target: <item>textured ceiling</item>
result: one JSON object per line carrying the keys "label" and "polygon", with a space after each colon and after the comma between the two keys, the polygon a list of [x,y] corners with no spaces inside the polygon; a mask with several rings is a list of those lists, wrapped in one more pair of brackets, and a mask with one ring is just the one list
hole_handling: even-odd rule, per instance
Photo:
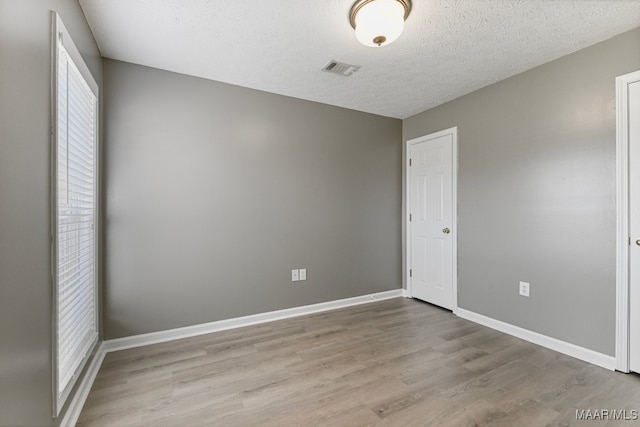
{"label": "textured ceiling", "polygon": [[[280,94],[397,118],[405,118],[453,99],[495,82],[640,26],[640,0],[413,0],[413,9],[406,23],[404,32],[396,42],[383,48],[372,48],[359,45],[347,18],[353,0],[79,0],[103,56],[110,58]],[[363,67],[349,78],[319,71],[332,59]]]}

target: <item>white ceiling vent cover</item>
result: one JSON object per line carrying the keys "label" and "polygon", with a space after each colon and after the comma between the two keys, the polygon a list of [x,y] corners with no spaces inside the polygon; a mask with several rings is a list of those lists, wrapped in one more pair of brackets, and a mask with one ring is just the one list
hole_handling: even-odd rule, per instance
{"label": "white ceiling vent cover", "polygon": [[342,76],[348,77],[350,76],[361,68],[361,66],[357,66],[339,62],[334,60],[332,60],[321,70],[326,72],[336,74]]}

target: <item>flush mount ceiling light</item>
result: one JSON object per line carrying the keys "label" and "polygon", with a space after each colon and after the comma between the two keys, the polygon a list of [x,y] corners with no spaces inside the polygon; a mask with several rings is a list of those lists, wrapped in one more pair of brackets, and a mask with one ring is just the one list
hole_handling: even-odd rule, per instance
{"label": "flush mount ceiling light", "polygon": [[358,0],[352,7],[350,13],[350,19],[351,25],[355,30],[356,36],[359,41],[366,46],[377,47],[388,45],[398,38],[403,30],[405,21],[409,15],[412,6],[410,0]]}

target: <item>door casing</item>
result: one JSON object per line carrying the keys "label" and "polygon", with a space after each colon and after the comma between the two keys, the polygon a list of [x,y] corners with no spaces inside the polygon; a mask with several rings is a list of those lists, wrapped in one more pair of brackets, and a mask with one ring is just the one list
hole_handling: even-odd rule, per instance
{"label": "door casing", "polygon": [[457,201],[458,150],[457,127],[453,127],[441,131],[408,140],[405,142],[404,151],[404,207],[405,215],[404,219],[405,225],[404,241],[405,249],[404,269],[405,287],[408,296],[412,295],[410,275],[411,263],[411,223],[409,218],[411,201],[410,198],[410,170],[409,166],[410,150],[411,145],[442,136],[447,135],[452,135],[452,229],[453,233],[452,240],[452,251],[453,255],[452,266],[452,285],[453,289],[452,302],[452,312],[457,315],[458,307],[458,270],[457,266],[458,260],[457,242],[458,230]]}
{"label": "door casing", "polygon": [[616,346],[615,351],[616,369],[623,372],[629,372],[629,346],[630,338],[629,334],[630,318],[629,295],[630,291],[629,272],[630,263],[629,258],[630,249],[629,218],[629,106],[628,92],[630,84],[640,81],[640,70],[616,78],[616,176],[617,215],[616,234]]}

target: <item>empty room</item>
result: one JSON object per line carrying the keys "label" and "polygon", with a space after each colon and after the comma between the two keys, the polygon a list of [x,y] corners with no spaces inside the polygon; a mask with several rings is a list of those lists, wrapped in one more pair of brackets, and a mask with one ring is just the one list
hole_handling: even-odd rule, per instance
{"label": "empty room", "polygon": [[0,0],[0,426],[502,426],[637,425],[640,421],[640,1],[627,0]]}

